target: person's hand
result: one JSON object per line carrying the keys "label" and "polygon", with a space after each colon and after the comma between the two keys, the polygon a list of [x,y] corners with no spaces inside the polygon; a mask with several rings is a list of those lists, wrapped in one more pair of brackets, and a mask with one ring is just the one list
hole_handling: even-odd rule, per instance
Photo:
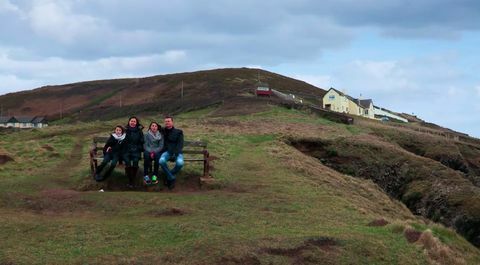
{"label": "person's hand", "polygon": [[154,159],[155,153],[154,152],[150,152],[150,158],[153,159]]}
{"label": "person's hand", "polygon": [[110,147],[109,146],[106,150],[106,152],[110,152],[112,148]]}

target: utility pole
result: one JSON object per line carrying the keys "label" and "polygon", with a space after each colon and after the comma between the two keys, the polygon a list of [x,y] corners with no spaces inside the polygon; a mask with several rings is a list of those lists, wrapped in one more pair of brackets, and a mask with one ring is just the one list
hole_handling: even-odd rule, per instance
{"label": "utility pole", "polygon": [[181,98],[183,101],[184,93],[184,84],[182,79],[181,88]]}

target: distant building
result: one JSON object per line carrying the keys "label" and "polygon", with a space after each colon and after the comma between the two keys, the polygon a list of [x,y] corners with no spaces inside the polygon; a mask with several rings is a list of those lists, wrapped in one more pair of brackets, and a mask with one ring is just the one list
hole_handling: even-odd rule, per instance
{"label": "distant building", "polygon": [[347,113],[349,114],[366,117],[367,118],[374,119],[374,107],[372,99],[365,99],[363,100],[352,97],[334,88],[330,88],[324,96],[323,99],[323,108],[337,112]]}
{"label": "distant building", "polygon": [[383,121],[393,119],[393,120],[397,120],[403,122],[408,123],[408,120],[405,118],[395,114],[393,112],[383,108],[376,106],[374,106],[374,110],[375,118]]}
{"label": "distant building", "polygon": [[14,127],[17,122],[17,120],[12,116],[0,116],[0,127]]}
{"label": "distant building", "polygon": [[272,91],[268,84],[264,83],[260,83],[256,85],[258,86],[257,87],[255,93],[258,96],[271,96],[273,92]]}
{"label": "distant building", "polygon": [[22,116],[18,117],[10,116],[3,116],[1,117],[0,118],[0,127],[15,128],[41,128],[49,126],[45,117],[37,116]]}

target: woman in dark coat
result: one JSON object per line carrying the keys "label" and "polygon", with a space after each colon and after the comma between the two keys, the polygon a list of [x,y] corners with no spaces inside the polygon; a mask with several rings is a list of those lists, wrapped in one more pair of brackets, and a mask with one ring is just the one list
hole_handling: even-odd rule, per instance
{"label": "woman in dark coat", "polygon": [[[121,157],[122,153],[126,135],[125,130],[122,126],[118,125],[115,128],[114,133],[112,133],[103,148],[104,158],[101,164],[97,168],[95,174],[95,181],[102,181],[110,176]],[[108,168],[105,174],[101,174],[102,170],[109,164]]]}
{"label": "woman in dark coat", "polygon": [[125,163],[125,173],[128,178],[129,182],[128,187],[133,189],[135,182],[135,177],[137,173],[139,165],[139,161],[141,157],[141,153],[143,152],[144,136],[142,131],[143,127],[137,117],[129,117],[129,121],[126,130],[125,144],[123,150],[123,159]]}

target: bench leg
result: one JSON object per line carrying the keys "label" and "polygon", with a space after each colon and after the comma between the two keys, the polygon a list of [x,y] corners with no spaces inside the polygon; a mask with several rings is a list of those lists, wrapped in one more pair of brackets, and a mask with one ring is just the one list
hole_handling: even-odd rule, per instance
{"label": "bench leg", "polygon": [[204,172],[203,176],[205,177],[209,177],[209,155],[208,151],[205,151],[204,154]]}

